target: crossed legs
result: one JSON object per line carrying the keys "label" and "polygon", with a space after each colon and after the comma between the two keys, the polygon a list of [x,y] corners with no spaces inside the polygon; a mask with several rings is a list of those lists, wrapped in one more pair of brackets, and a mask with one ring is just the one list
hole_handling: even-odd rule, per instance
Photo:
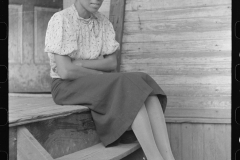
{"label": "crossed legs", "polygon": [[161,105],[157,97],[155,96],[149,96],[146,101],[142,108],[140,110],[132,124],[132,129],[136,136],[148,160],[175,160],[171,150],[170,144],[165,121]]}

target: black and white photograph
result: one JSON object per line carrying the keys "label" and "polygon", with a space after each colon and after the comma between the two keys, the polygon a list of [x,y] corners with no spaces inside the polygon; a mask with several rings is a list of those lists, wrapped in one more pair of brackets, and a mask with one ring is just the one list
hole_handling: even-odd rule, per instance
{"label": "black and white photograph", "polygon": [[9,160],[230,160],[234,158],[231,154],[232,78],[232,0],[227,0],[8,0],[8,88]]}

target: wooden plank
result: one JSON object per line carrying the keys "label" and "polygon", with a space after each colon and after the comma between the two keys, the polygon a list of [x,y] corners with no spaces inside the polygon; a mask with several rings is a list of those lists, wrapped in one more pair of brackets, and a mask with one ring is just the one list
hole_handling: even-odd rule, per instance
{"label": "wooden plank", "polygon": [[231,16],[231,6],[230,4],[228,5],[217,6],[209,7],[193,8],[189,8],[166,10],[152,10],[148,11],[130,12],[126,11],[125,21],[128,22],[137,22],[141,23],[142,21],[167,20],[179,19],[196,18],[210,17],[214,17]]}
{"label": "wooden plank", "polygon": [[204,160],[214,160],[215,158],[215,149],[216,145],[215,144],[214,129],[214,125],[212,124],[204,124]]}
{"label": "wooden plank", "polygon": [[223,51],[231,51],[231,42],[229,39],[225,39],[223,40],[202,40],[190,41],[192,40],[184,41],[171,41],[161,42],[141,43],[123,43],[123,48],[122,48],[124,53],[127,52],[141,52],[139,53],[146,52],[155,53],[168,52],[166,51],[170,52],[175,51],[173,52],[180,51],[200,51],[198,52],[206,51],[210,52]]}
{"label": "wooden plank", "polygon": [[225,39],[225,38],[230,40],[231,38],[231,30],[227,30],[223,31],[216,31],[198,32],[179,32],[163,33],[159,32],[145,33],[141,32],[137,33],[132,33],[124,34],[123,38],[123,42],[126,43],[130,43],[139,42],[137,43],[146,42],[150,43],[152,42],[171,41],[190,40],[212,40]]}
{"label": "wooden plank", "polygon": [[231,4],[231,0],[220,0],[216,1],[212,0],[195,0],[191,1],[187,0],[149,0],[127,0],[126,6],[126,10],[129,11],[135,11],[150,10],[154,10],[163,9],[161,10],[168,9],[176,9],[181,8],[198,7],[202,7],[220,5],[227,4]]}
{"label": "wooden plank", "polygon": [[53,159],[49,154],[38,142],[25,127],[20,127],[18,128],[17,143],[17,150],[24,154],[24,155],[27,159],[25,160],[53,160]]}
{"label": "wooden plank", "polygon": [[17,160],[17,128],[9,128],[9,160]]}
{"label": "wooden plank", "polygon": [[125,22],[124,24],[124,36],[126,35],[125,34],[134,33],[144,32],[145,33],[168,33],[175,32],[173,33],[180,32],[200,32],[213,31],[230,30],[231,28],[231,21],[230,16],[225,16],[221,17],[208,17],[200,18],[180,19],[173,19],[167,20],[161,21],[163,20],[145,21],[141,21],[141,23],[137,22]]}
{"label": "wooden plank", "polygon": [[192,125],[192,129],[193,145],[192,147],[193,151],[192,149],[193,160],[204,160],[203,143],[204,138],[203,135],[204,135],[203,130],[203,124],[194,124]]}
{"label": "wooden plank", "polygon": [[61,157],[56,159],[57,160],[74,160],[78,159],[85,160],[119,160],[124,157],[128,155],[136,150],[140,147],[139,143],[135,142],[137,143],[125,144],[121,144],[117,146],[105,148],[101,143],[98,144],[83,150],[76,152],[72,154]]}
{"label": "wooden plank", "polygon": [[117,71],[121,70],[120,69],[121,56],[122,44],[123,29],[125,14],[125,6],[126,0],[111,0],[110,7],[110,13],[109,18],[113,25],[116,35],[116,42],[117,40],[120,44],[120,49],[116,51],[117,56],[117,60],[118,64],[117,67]]}
{"label": "wooden plank", "polygon": [[192,152],[193,150],[193,144],[192,144],[193,142],[192,137],[193,139],[192,130],[192,124],[185,123],[181,125],[182,137],[182,146],[181,144],[182,150],[182,159],[185,160],[193,160]]}
{"label": "wooden plank", "polygon": [[215,160],[225,160],[227,159],[225,147],[225,125],[223,124],[215,124],[214,127],[214,132],[215,130],[214,134],[216,147],[215,150]]}
{"label": "wooden plank", "polygon": [[222,75],[227,75],[231,74],[230,61],[229,63],[225,62],[220,62],[216,64],[180,64],[174,65],[168,64],[164,65],[161,63],[157,63],[157,60],[154,64],[150,64],[150,65],[142,63],[129,63],[131,64],[127,63],[124,62],[121,66],[121,72],[144,72],[149,74],[150,75],[207,75],[212,74],[217,75],[215,74]]}
{"label": "wooden plank", "polygon": [[171,96],[180,97],[180,96],[185,97],[206,97],[204,98],[211,97],[226,96],[230,96],[231,94],[231,86],[229,85],[163,85],[159,84],[160,86],[166,94],[167,96]]}
{"label": "wooden plank", "polygon": [[52,119],[40,122],[33,123],[25,125],[30,132],[43,147],[54,159],[62,156],[67,155],[72,153],[92,146],[100,142],[99,137],[96,132],[94,123],[90,112],[86,113],[79,113],[73,114],[68,116],[55,119]]}
{"label": "wooden plank", "polygon": [[14,126],[19,125],[40,121],[53,118],[59,117],[63,117],[69,115],[73,113],[79,113],[84,112],[89,110],[87,107],[78,105],[64,105],[66,106],[57,105],[54,103],[51,97],[37,97],[33,98],[21,97],[16,97],[14,98],[10,97],[9,100],[9,125],[10,127]]}
{"label": "wooden plank", "polygon": [[[122,64],[138,64],[150,66],[163,65],[182,65],[180,64],[185,65],[183,64],[190,65],[202,64],[207,65],[204,67],[212,67],[217,64],[220,63],[223,65],[225,65],[220,68],[224,67],[227,68],[231,68],[231,50],[220,51],[218,50],[213,51],[209,50],[194,50],[196,51],[188,50],[178,50],[177,52],[177,49],[172,50],[172,48],[166,48],[163,46],[161,51],[157,52],[156,52],[149,50],[149,52],[145,52],[127,51],[123,52],[122,57]],[[177,41],[173,43],[179,43],[180,46],[180,42]],[[219,44],[222,42],[214,42]],[[160,41],[158,45],[161,45]],[[128,43],[129,45],[132,43]],[[175,47],[174,45],[171,47]],[[228,65],[227,67],[224,66]],[[170,47],[170,43],[169,46]]]}
{"label": "wooden plank", "polygon": [[181,147],[182,141],[182,137],[181,126],[180,124],[176,124],[172,123],[171,126],[170,142],[172,151],[175,159],[179,160],[183,160],[182,157],[182,145]]}
{"label": "wooden plank", "polygon": [[173,118],[169,117],[171,118],[166,117],[165,119],[167,123],[175,123],[179,124],[184,123],[205,124],[231,124],[231,119],[221,119],[215,118],[217,119],[203,118],[193,118],[195,117],[191,118]]}
{"label": "wooden plank", "polygon": [[224,75],[181,75],[183,76],[175,75],[152,75],[152,77],[157,83],[167,85],[204,85],[227,85],[231,84],[231,76],[227,75],[226,76]]}
{"label": "wooden plank", "polygon": [[225,135],[225,139],[224,137],[225,141],[225,145],[226,143],[225,147],[227,160],[231,160],[231,146],[232,148],[231,143],[231,124],[225,124],[225,130],[226,128]]}
{"label": "wooden plank", "polygon": [[[184,108],[194,108],[192,109],[204,108],[202,109],[211,108],[209,109],[215,108],[230,109],[231,107],[231,96],[212,97],[182,97],[168,96],[168,106],[169,108],[173,107]],[[230,113],[228,112],[229,113],[223,115],[226,115],[226,118],[229,117]]]}
{"label": "wooden plank", "polygon": [[22,63],[23,61],[23,57],[22,42],[22,34],[23,20],[22,22],[23,16],[22,9],[22,5],[14,5],[10,4],[9,7],[9,29],[9,34],[8,49],[9,63]]}
{"label": "wooden plank", "polygon": [[218,119],[231,119],[231,109],[211,108],[197,108],[173,107],[167,107],[165,113],[165,117],[168,118],[201,118]]}

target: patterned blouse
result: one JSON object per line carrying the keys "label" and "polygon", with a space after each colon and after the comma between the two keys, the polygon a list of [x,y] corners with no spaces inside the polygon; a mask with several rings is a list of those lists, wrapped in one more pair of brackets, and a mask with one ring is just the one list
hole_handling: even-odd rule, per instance
{"label": "patterned blouse", "polygon": [[45,42],[45,51],[48,55],[50,62],[51,69],[50,76],[53,78],[60,78],[57,72],[57,68],[56,63],[54,58],[54,54],[65,55],[69,56],[72,60],[77,59],[97,59],[99,56],[112,54],[114,52],[119,48],[119,43],[115,39],[115,33],[112,25],[110,21],[103,15],[98,12],[92,14],[89,19],[84,19],[79,16],[77,10],[73,4],[72,6],[54,14],[49,21],[46,33]]}

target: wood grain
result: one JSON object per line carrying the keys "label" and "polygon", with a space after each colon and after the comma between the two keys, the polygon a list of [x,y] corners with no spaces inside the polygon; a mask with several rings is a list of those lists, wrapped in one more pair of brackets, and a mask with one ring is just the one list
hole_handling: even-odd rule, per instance
{"label": "wood grain", "polygon": [[199,40],[210,40],[227,39],[231,39],[231,32],[230,30],[227,30],[223,31],[212,31],[204,32],[206,31],[200,32],[174,32],[166,33],[168,32],[163,33],[159,32],[158,33],[154,32],[150,33],[144,33],[140,32],[138,33],[134,33],[124,34],[123,41],[123,43],[130,43],[139,42],[137,43],[146,42],[150,43],[153,42],[160,42],[173,41],[190,40],[194,41]]}
{"label": "wood grain", "polygon": [[229,0],[220,0],[216,1],[212,0],[146,0],[127,0],[126,5],[126,10],[128,11],[132,11],[151,10],[157,10],[162,9],[162,10],[167,9],[171,9],[188,8],[212,6],[218,5],[231,4],[231,1]]}
{"label": "wood grain", "polygon": [[157,53],[165,52],[167,51],[171,53],[173,51],[196,51],[206,51],[210,52],[219,51],[230,51],[231,49],[231,41],[230,41],[227,39],[223,40],[200,40],[192,41],[188,40],[184,41],[164,41],[160,43],[159,42],[143,43],[123,43],[123,52],[127,52],[125,51],[132,52],[150,52]]}
{"label": "wood grain", "polygon": [[134,21],[132,22],[137,22],[141,23],[143,21],[166,20],[179,19],[194,18],[213,17],[231,16],[231,4],[227,4],[229,5],[212,6],[195,8],[172,9],[168,10],[158,10],[140,11],[138,12],[126,11],[125,20],[127,22]]}
{"label": "wood grain", "polygon": [[231,28],[231,19],[229,19],[229,16],[224,16],[220,17],[211,17],[195,18],[191,18],[171,19],[165,20],[143,21],[139,22],[139,21],[134,22],[130,22],[126,21],[124,24],[124,35],[130,33],[143,33],[141,32],[148,33],[168,33],[189,32],[198,32],[215,31],[219,31],[230,30]]}
{"label": "wood grain", "polygon": [[74,160],[78,159],[85,160],[119,160],[128,155],[136,150],[140,147],[139,143],[135,142],[137,143],[125,144],[121,144],[117,146],[113,147],[108,147],[106,148],[100,143],[91,147],[80,151],[73,154],[68,155],[61,157],[55,160]]}
{"label": "wood grain", "polygon": [[96,132],[95,125],[91,116],[90,112],[85,112],[83,113],[77,113],[64,117],[53,119],[43,121],[29,124],[25,125],[30,132],[38,141],[43,147],[53,158],[56,158],[73,153],[80,150],[87,148],[99,143],[99,137]]}
{"label": "wood grain", "polygon": [[21,152],[26,159],[24,160],[53,160],[53,159],[50,155],[38,142],[32,135],[25,127],[19,127],[17,133],[18,131],[17,140],[17,150]]}
{"label": "wood grain", "polygon": [[90,110],[87,107],[78,105],[72,105],[64,106],[56,105],[53,101],[51,97],[34,97],[36,98],[29,97],[31,98],[25,97],[10,97],[9,100],[9,126],[15,126],[17,125],[30,123],[58,117],[63,117],[69,115],[73,113],[79,113]]}
{"label": "wood grain", "polygon": [[116,71],[120,71],[121,54],[122,46],[122,40],[124,24],[125,12],[125,6],[126,0],[111,0],[110,5],[110,12],[109,19],[113,25],[113,27],[115,31],[116,35],[115,38],[118,43],[119,41],[120,46],[119,50],[118,50],[115,52],[117,56],[117,63],[118,63]]}

